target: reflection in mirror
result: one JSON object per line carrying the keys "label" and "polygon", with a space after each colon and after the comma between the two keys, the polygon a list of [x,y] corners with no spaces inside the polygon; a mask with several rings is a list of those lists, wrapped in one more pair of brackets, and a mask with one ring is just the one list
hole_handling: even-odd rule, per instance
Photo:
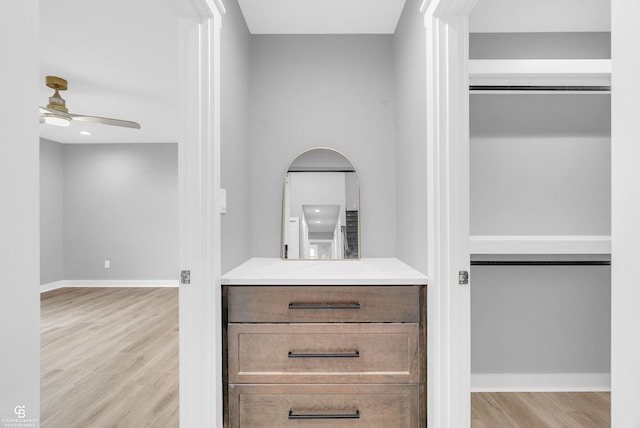
{"label": "reflection in mirror", "polygon": [[357,174],[351,162],[338,151],[327,148],[315,148],[302,153],[292,162],[286,174],[283,201],[283,226],[282,255],[284,259],[359,259],[359,187]]}

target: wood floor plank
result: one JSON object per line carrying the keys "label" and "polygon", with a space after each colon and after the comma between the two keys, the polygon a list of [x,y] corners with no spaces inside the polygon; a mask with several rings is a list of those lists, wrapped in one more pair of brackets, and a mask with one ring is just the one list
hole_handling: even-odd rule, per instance
{"label": "wood floor plank", "polygon": [[178,427],[178,290],[174,288],[65,288],[41,294],[41,415],[42,427],[144,427],[149,426]]}
{"label": "wood floor plank", "polygon": [[494,392],[490,393],[471,393],[472,420],[471,424],[472,428],[601,428],[610,427],[610,393],[600,392],[525,392],[509,393]]}

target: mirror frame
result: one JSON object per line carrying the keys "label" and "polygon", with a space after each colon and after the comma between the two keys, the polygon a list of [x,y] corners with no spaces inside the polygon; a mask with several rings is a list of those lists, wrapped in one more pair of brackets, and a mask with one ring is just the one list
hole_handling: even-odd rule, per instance
{"label": "mirror frame", "polygon": [[[359,174],[354,164],[350,158],[340,151],[331,147],[321,146],[316,146],[303,151],[293,158],[284,174],[282,199],[281,222],[281,259],[287,261],[358,261],[362,258],[361,251],[361,218],[360,214],[361,210],[360,189],[360,179]],[[341,156],[350,163],[356,178],[358,211],[357,240],[357,250],[358,258],[325,259],[285,258],[285,231],[286,225],[284,216],[285,212],[285,198],[287,182],[287,177],[293,164],[302,156],[314,150],[329,150]]]}

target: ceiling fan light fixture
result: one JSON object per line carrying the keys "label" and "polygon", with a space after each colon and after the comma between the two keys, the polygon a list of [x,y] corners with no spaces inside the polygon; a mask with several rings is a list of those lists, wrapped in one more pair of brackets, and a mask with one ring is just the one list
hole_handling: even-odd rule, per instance
{"label": "ceiling fan light fixture", "polygon": [[71,118],[66,116],[58,115],[48,113],[44,113],[40,119],[40,123],[45,123],[51,125],[62,127],[69,127],[71,122]]}
{"label": "ceiling fan light fixture", "polygon": [[60,95],[59,91],[66,91],[68,86],[66,80],[62,78],[54,76],[45,76],[46,86],[54,90],[53,96],[49,97],[49,104],[45,107],[40,106],[40,110],[43,114],[40,119],[40,123],[63,127],[69,127],[71,120],[86,122],[99,123],[107,125],[124,127],[137,129],[141,128],[140,124],[136,122],[124,120],[102,117],[74,114],[70,114],[66,106],[66,102]]}

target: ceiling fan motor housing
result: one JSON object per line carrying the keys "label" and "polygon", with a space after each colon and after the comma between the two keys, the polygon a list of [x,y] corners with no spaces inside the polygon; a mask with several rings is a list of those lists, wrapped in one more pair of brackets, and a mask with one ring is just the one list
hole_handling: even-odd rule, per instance
{"label": "ceiling fan motor housing", "polygon": [[67,80],[54,76],[46,76],[46,86],[51,88],[55,90],[54,96],[49,97],[49,103],[47,106],[47,108],[61,112],[68,113],[65,100],[60,96],[59,91],[62,90],[62,91],[67,90]]}

